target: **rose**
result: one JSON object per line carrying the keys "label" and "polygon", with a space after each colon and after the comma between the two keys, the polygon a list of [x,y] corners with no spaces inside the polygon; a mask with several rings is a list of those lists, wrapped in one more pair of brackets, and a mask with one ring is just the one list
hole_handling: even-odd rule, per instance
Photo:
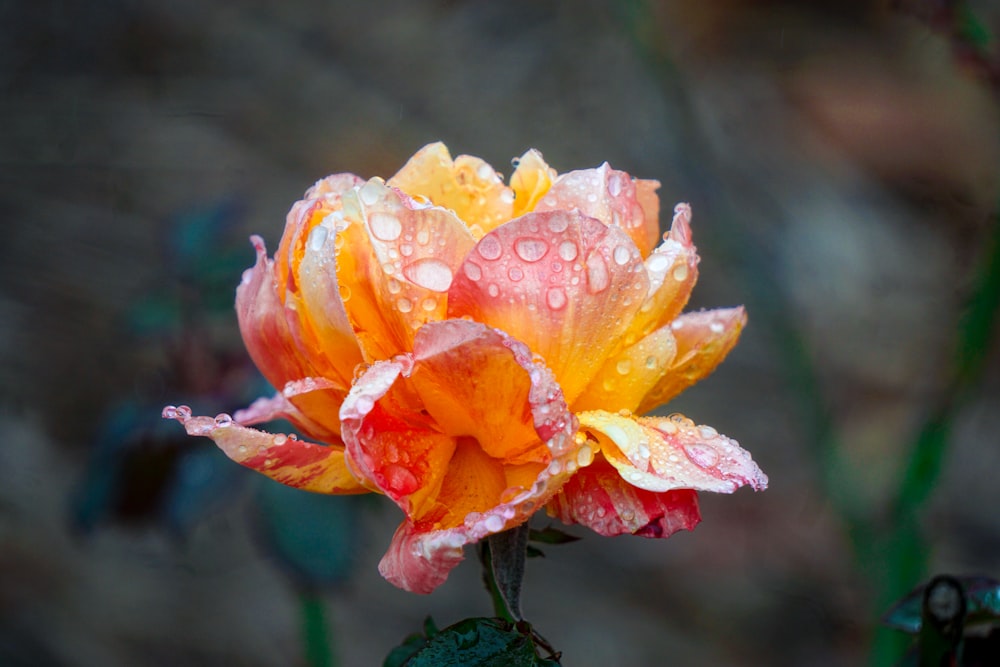
{"label": "rose", "polygon": [[[670,231],[660,239],[657,181],[636,180],[608,165],[557,175],[533,149],[519,159],[508,188],[489,164],[467,155],[453,160],[441,143],[424,147],[388,182],[342,174],[320,180],[290,210],[278,251],[270,261],[261,238],[253,237],[258,259],[236,291],[239,324],[247,349],[264,376],[281,391],[233,416],[193,417],[186,407],[164,409],[165,416],[180,419],[190,434],[209,436],[235,461],[291,486],[324,493],[379,492],[391,498],[406,515],[379,567],[385,578],[415,593],[432,591],[462,558],[462,546],[522,523],[542,507],[565,522],[585,524],[602,535],[633,534],[661,538],[700,522],[696,491],[730,492],[743,485],[764,489],[768,480],[737,442],[682,417],[641,417],[712,371],[734,345],[746,321],[742,307],[681,314],[696,279],[698,258],[691,240],[689,206],[677,205]],[[246,427],[282,417],[322,445]]]}

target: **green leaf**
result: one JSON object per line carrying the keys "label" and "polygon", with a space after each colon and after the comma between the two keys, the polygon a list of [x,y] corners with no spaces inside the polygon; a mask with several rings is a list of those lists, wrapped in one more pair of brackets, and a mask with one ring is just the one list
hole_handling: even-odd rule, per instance
{"label": "green leaf", "polygon": [[529,530],[529,540],[535,542],[547,544],[562,544],[574,542],[582,539],[550,526],[540,530],[534,529]]}
{"label": "green leaf", "polygon": [[459,622],[438,632],[429,638],[411,634],[403,644],[392,651],[383,663],[384,667],[557,667],[559,661],[539,658],[530,625],[523,622],[515,624],[496,618],[471,618]]}

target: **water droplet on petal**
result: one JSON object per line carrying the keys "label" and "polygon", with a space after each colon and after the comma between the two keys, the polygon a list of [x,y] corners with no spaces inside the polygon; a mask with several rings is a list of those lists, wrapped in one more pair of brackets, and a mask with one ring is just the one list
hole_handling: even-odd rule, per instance
{"label": "water droplet on petal", "polygon": [[229,414],[221,413],[215,416],[215,420],[216,426],[222,428],[231,426],[234,423],[232,418]]}
{"label": "water droplet on petal", "polygon": [[430,231],[426,229],[422,229],[417,232],[416,238],[417,242],[422,245],[426,245],[430,239]]}
{"label": "water droplet on petal", "polygon": [[463,267],[466,276],[473,281],[477,281],[481,279],[482,275],[482,270],[480,266],[468,260]]}
{"label": "water droplet on petal", "polygon": [[316,251],[321,250],[327,238],[328,232],[327,228],[321,225],[317,225],[309,233],[307,244],[309,250]]}
{"label": "water droplet on petal", "polygon": [[719,322],[712,322],[709,326],[710,331],[714,333],[719,334],[724,331],[724,325]]}
{"label": "water droplet on petal", "polygon": [[651,355],[646,358],[645,363],[645,367],[651,370],[656,368],[657,364],[657,358]]}
{"label": "water droplet on petal", "polygon": [[608,287],[610,283],[610,276],[607,264],[603,256],[599,253],[596,253],[587,260],[587,266],[588,288],[591,293],[599,293]]}
{"label": "water droplet on petal", "polygon": [[431,312],[435,310],[437,306],[437,300],[431,297],[428,297],[423,300],[421,304],[422,309],[427,312]]}
{"label": "water droplet on petal", "polygon": [[401,286],[400,282],[394,279],[389,279],[387,282],[387,288],[390,293],[394,294],[398,294],[401,290]]}
{"label": "water droplet on petal", "polygon": [[513,191],[508,189],[504,189],[501,193],[499,198],[502,203],[507,204],[512,204],[515,200],[515,195]]}
{"label": "water droplet on petal", "polygon": [[384,468],[383,473],[386,490],[398,496],[405,496],[410,494],[417,490],[419,483],[415,475],[406,468],[400,465],[390,464]]}
{"label": "water droplet on petal", "polygon": [[508,272],[508,276],[512,282],[516,282],[521,280],[524,276],[523,270],[519,267],[516,266],[511,268]]}
{"label": "water droplet on petal", "polygon": [[592,448],[585,443],[577,452],[576,456],[578,464],[582,467],[588,466],[593,461],[594,453]]}
{"label": "water droplet on petal", "polygon": [[562,259],[568,262],[573,261],[578,255],[578,246],[572,241],[566,240],[561,243],[558,249],[558,253]]}
{"label": "water droplet on petal", "polygon": [[440,292],[446,292],[452,283],[453,277],[451,270],[443,261],[433,258],[426,258],[414,262],[404,267],[403,272],[406,277],[415,284],[430,290]]}
{"label": "water droplet on petal", "polygon": [[499,294],[499,287],[495,283],[491,283],[487,288],[488,294],[492,297],[497,297]]}
{"label": "water droplet on petal", "polygon": [[483,237],[476,246],[477,251],[484,259],[491,260],[497,260],[502,254],[502,247],[499,240],[495,234],[490,234]]}
{"label": "water droplet on petal", "polygon": [[563,215],[554,215],[549,218],[547,225],[549,229],[552,233],[558,234],[561,233],[567,229],[569,220],[567,216]]}
{"label": "water droplet on petal", "polygon": [[408,298],[402,297],[396,301],[396,305],[398,310],[403,313],[407,313],[411,311],[413,307],[412,302]]}
{"label": "water droplet on petal", "polygon": [[278,433],[273,436],[273,444],[276,446],[281,446],[285,444],[288,439],[287,435]]}
{"label": "water droplet on petal", "polygon": [[380,212],[376,212],[371,214],[368,218],[369,225],[372,233],[376,238],[385,241],[391,241],[397,239],[402,232],[402,225],[398,218],[390,214]]}
{"label": "water droplet on petal", "polygon": [[626,375],[630,372],[631,368],[631,362],[627,359],[622,359],[617,362],[616,367],[617,372],[622,375]]}
{"label": "water droplet on petal", "polygon": [[609,176],[608,183],[608,192],[613,197],[617,197],[621,194],[622,188],[621,178],[619,174],[614,173]]}
{"label": "water droplet on petal", "polygon": [[501,516],[494,514],[487,517],[484,522],[484,528],[491,533],[496,533],[503,530],[505,523]]}
{"label": "water droplet on petal", "polygon": [[515,243],[515,251],[520,258],[527,262],[534,262],[538,261],[544,257],[548,250],[548,245],[544,240],[537,238],[520,238]]}
{"label": "water droplet on petal", "polygon": [[359,195],[361,200],[365,205],[370,206],[374,204],[379,198],[384,188],[381,184],[376,181],[370,181],[360,188]]}
{"label": "water droplet on petal", "polygon": [[655,252],[647,259],[647,268],[650,273],[658,273],[666,270],[668,266],[669,262],[668,258],[662,253]]}
{"label": "water droplet on petal", "polygon": [[567,305],[567,297],[565,291],[560,287],[549,287],[546,292],[546,304],[553,310],[561,310]]}
{"label": "water droplet on petal", "polygon": [[684,264],[680,264],[674,268],[672,272],[672,276],[676,281],[680,282],[685,280],[688,276],[689,271],[688,266],[685,262]]}
{"label": "water droplet on petal", "polygon": [[478,166],[476,173],[479,179],[484,180],[492,180],[495,178],[495,174],[494,170],[490,166],[490,165],[484,162]]}
{"label": "water droplet on petal", "polygon": [[631,253],[628,247],[621,245],[615,248],[613,252],[613,258],[616,264],[623,266],[627,264],[631,257]]}
{"label": "water droplet on petal", "polygon": [[719,454],[711,447],[705,444],[696,443],[683,445],[683,449],[688,458],[696,465],[704,469],[710,469],[715,467],[719,461]]}

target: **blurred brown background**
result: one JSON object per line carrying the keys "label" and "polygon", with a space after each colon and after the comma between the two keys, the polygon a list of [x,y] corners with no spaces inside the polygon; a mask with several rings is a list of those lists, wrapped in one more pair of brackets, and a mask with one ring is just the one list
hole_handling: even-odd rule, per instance
{"label": "blurred brown background", "polygon": [[[767,493],[703,498],[704,524],[664,542],[589,537],[529,563],[524,604],[527,615],[574,667],[606,665],[852,665],[864,663],[876,618],[871,583],[856,567],[844,523],[828,502],[802,397],[782,370],[783,341],[756,312],[775,311],[801,335],[849,465],[839,473],[854,502],[873,517],[886,515],[906,447],[944,390],[958,319],[997,204],[1000,151],[997,94],[920,16],[945,3],[773,2],[656,3],[651,19],[630,23],[630,3],[442,0],[231,2],[98,0],[88,3],[0,3],[0,366],[0,662],[12,665],[303,665],[295,596],[254,543],[239,496],[178,543],[156,530],[112,527],[80,540],[68,529],[71,495],[89,457],[88,444],[108,405],[127,398],[176,404],[162,348],[139,342],[122,327],[123,313],[164,284],[164,243],[179,212],[231,198],[243,206],[235,239],[259,232],[274,249],[289,205],[320,176],[339,171],[388,176],[427,141],[444,140],[453,152],[479,155],[509,174],[508,160],[534,146],[561,172],[608,162],[637,176],[659,179],[665,212],[677,201],[691,201],[702,265],[693,307],[748,304],[751,322],[740,345],[718,372],[670,406],[741,441],[772,478]],[[941,484],[923,518],[933,571],[1000,575],[1000,442],[1000,362],[993,353],[981,388],[959,413]],[[345,665],[374,665],[430,612],[440,624],[490,612],[473,555],[429,598],[402,593],[381,579],[374,568],[400,516],[388,509],[365,524],[358,576],[329,600],[337,650]],[[238,341],[235,316],[210,335],[230,347]]]}

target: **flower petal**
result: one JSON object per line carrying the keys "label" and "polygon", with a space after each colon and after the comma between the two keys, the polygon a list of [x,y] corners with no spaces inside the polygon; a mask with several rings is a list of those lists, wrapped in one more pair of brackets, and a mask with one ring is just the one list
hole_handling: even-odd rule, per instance
{"label": "flower petal", "polygon": [[647,537],[665,538],[680,530],[692,530],[701,521],[696,492],[687,488],[663,492],[652,492],[627,484],[613,466],[599,455],[590,466],[580,469],[546,506],[548,513],[567,524],[583,524],[603,536],[631,534]]}
{"label": "flower petal", "polygon": [[515,196],[511,218],[515,218],[534,210],[538,202],[549,190],[557,177],[556,171],[550,168],[544,160],[541,153],[534,149],[530,149],[516,160],[517,165],[510,179],[510,187]]}
{"label": "flower petal", "polygon": [[246,408],[238,411],[233,415],[235,421],[243,425],[248,425],[283,419],[290,421],[299,431],[323,442],[341,444],[339,418],[337,414],[347,390],[333,382],[322,378],[303,378],[305,379],[287,383],[283,390],[271,397],[258,398]]}
{"label": "flower petal", "polygon": [[677,342],[677,352],[668,369],[659,382],[642,398],[637,412],[645,413],[665,403],[693,384],[711,374],[735,345],[747,321],[745,309],[741,307],[710,310],[686,313],[675,319],[670,327]]}
{"label": "flower petal", "polygon": [[629,336],[639,338],[668,323],[679,315],[687,303],[698,276],[697,266],[699,258],[692,240],[690,225],[691,209],[687,204],[677,204],[670,231],[664,236],[663,241],[644,261],[649,281],[649,290],[640,310],[630,325]]}
{"label": "flower petal", "polygon": [[504,330],[542,356],[555,374],[567,400],[572,403],[621,342],[621,338],[647,291],[648,282],[637,248],[621,228],[605,225],[578,212],[555,211],[529,214],[503,225],[481,239],[466,259],[449,290],[449,318],[467,317]]}
{"label": "flower petal", "polygon": [[649,491],[660,492],[681,489],[730,493],[745,484],[758,491],[767,487],[767,477],[753,461],[749,453],[731,439],[706,426],[698,426],[683,416],[637,418],[597,410],[579,414],[581,431],[599,444],[601,452],[627,483]]}
{"label": "flower petal", "polygon": [[[643,257],[648,255],[659,237],[658,204],[648,217],[637,195],[636,184],[626,172],[615,170],[606,162],[597,168],[573,171],[560,176],[535,207],[535,211],[560,210],[577,210],[606,224],[622,228],[629,234]],[[652,208],[651,197],[656,198],[655,190],[660,184],[655,181],[646,181],[642,187],[642,196],[648,208]]]}
{"label": "flower petal", "polygon": [[272,434],[245,427],[232,420],[228,415],[193,417],[189,408],[168,406],[163,412],[164,418],[172,418],[182,423],[189,435],[210,437],[230,459],[284,484],[308,491],[331,494],[353,494],[367,491],[351,473],[346,464],[343,448],[320,445],[299,440],[294,435]]}
{"label": "flower petal", "polygon": [[613,411],[625,410],[636,411],[645,397],[656,387],[664,381],[664,376],[669,373],[677,351],[677,345],[672,330],[669,325],[659,329],[632,345],[611,356],[583,392],[571,405],[575,412],[598,409]]}
{"label": "flower petal", "polygon": [[422,196],[438,206],[453,210],[458,217],[466,223],[476,239],[512,217],[514,193],[502,183],[502,179],[489,164],[476,157],[460,155],[453,161],[447,148],[442,142],[427,145],[419,150],[387,184],[392,187],[398,188],[412,197]]}
{"label": "flower petal", "polygon": [[423,323],[443,319],[447,308],[447,292],[453,281],[453,273],[475,243],[471,233],[454,214],[440,207],[421,205],[377,180],[373,179],[360,188],[344,196],[343,221],[333,220],[337,233],[336,275],[345,309],[368,361],[390,358],[394,355],[412,349],[413,332]]}

